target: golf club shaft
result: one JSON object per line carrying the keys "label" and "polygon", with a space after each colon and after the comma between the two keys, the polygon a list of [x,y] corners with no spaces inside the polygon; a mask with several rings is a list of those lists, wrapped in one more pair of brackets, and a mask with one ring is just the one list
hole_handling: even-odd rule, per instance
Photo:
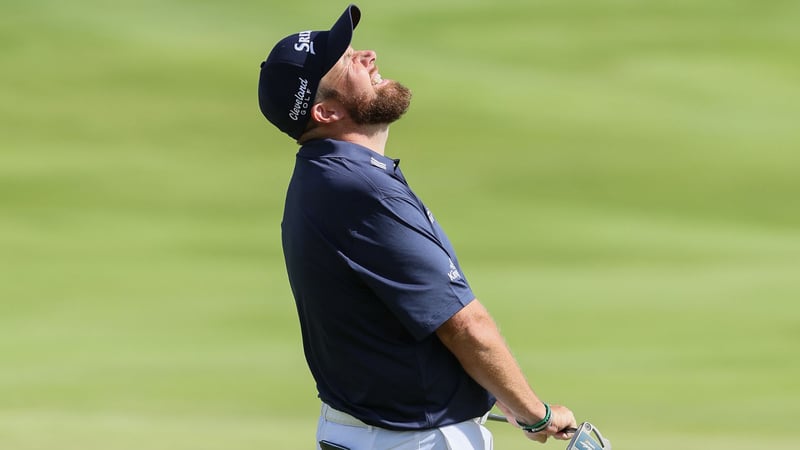
{"label": "golf club shaft", "polygon": [[[491,421],[506,422],[507,422],[507,418],[505,416],[498,414],[491,413],[487,416],[487,420]],[[562,432],[573,433],[577,431],[577,428],[567,428],[563,430],[561,430]]]}

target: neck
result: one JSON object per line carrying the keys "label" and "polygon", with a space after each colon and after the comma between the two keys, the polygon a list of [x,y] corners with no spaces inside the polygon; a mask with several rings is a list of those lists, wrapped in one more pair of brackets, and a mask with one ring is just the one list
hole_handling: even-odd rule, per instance
{"label": "neck", "polygon": [[389,125],[384,125],[376,126],[365,126],[358,130],[354,130],[340,134],[340,136],[333,138],[361,145],[383,156],[388,138],[389,130]]}
{"label": "neck", "polygon": [[346,129],[336,129],[339,127],[320,127],[310,130],[302,136],[298,143],[302,144],[310,140],[317,139],[333,139],[357,144],[367,148],[383,156],[388,138],[389,130],[389,124],[381,124],[379,125],[363,125]]}

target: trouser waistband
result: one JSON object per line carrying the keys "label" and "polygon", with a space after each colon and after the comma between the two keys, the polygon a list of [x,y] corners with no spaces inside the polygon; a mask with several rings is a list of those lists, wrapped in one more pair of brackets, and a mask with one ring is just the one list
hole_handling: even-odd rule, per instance
{"label": "trouser waistband", "polygon": [[372,428],[371,426],[349,414],[335,409],[324,403],[323,402],[322,407],[321,415],[328,421],[339,424],[364,428]]}
{"label": "trouser waistband", "polygon": [[[335,409],[323,402],[322,407],[321,415],[328,421],[339,424],[344,425],[366,428],[373,428],[369,425],[349,414]],[[489,414],[489,411],[484,415],[470,420],[472,420],[479,424],[485,424]]]}

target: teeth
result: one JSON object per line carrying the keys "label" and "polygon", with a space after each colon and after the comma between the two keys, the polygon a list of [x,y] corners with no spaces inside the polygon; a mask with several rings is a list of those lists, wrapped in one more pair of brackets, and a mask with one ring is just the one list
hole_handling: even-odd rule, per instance
{"label": "teeth", "polygon": [[381,75],[378,73],[374,75],[371,80],[372,81],[372,85],[376,85],[381,83],[383,81]]}

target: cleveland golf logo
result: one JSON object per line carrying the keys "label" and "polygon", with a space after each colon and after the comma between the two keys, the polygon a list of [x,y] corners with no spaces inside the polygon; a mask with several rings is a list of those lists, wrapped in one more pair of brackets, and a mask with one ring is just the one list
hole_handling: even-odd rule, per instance
{"label": "cleveland golf logo", "polygon": [[298,42],[294,46],[295,51],[303,51],[311,54],[315,56],[314,43],[311,39],[311,31],[306,31],[298,33]]}
{"label": "cleveland golf logo", "polygon": [[294,105],[289,111],[289,116],[292,120],[297,121],[300,115],[306,115],[311,99],[311,92],[308,88],[308,79],[298,78],[300,83],[297,91],[294,97]]}

